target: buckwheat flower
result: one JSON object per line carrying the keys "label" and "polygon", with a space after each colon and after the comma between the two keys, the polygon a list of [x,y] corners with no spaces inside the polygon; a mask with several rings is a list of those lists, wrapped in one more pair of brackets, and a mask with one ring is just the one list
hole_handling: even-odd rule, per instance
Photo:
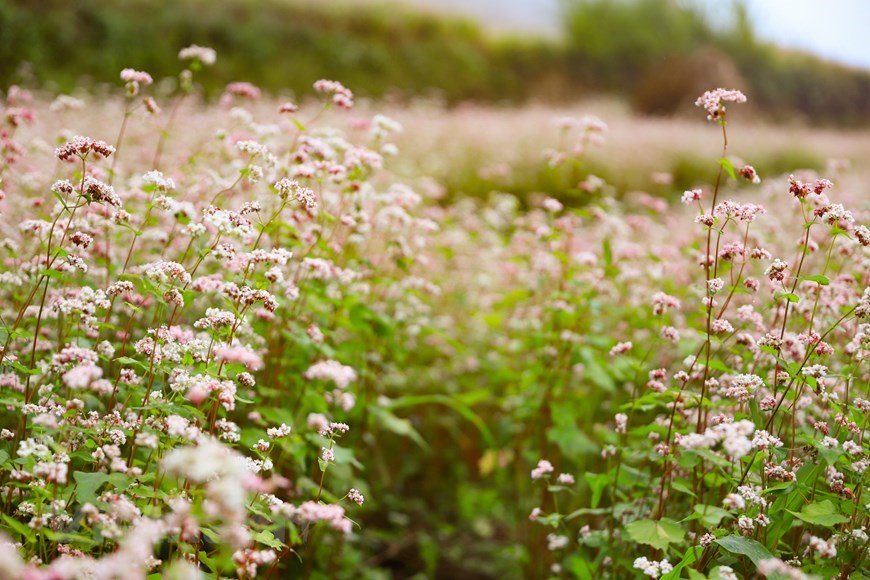
{"label": "buckwheat flower", "polygon": [[863,225],[861,225],[855,228],[855,235],[861,245],[865,247],[870,247],[870,229]]}
{"label": "buckwheat flower", "polygon": [[142,273],[145,277],[165,285],[171,281],[177,281],[186,286],[191,282],[191,277],[180,263],[162,260],[142,266]]}
{"label": "buckwheat flower", "polygon": [[554,198],[548,197],[542,203],[542,207],[547,211],[553,213],[557,213],[563,209],[563,204]]}
{"label": "buckwheat flower", "polygon": [[707,214],[698,214],[694,219],[695,223],[703,225],[707,227],[711,227],[716,224],[716,219],[713,215]]}
{"label": "buckwheat flower", "polygon": [[711,333],[719,335],[733,333],[734,329],[730,322],[726,320],[722,319],[718,319],[713,322],[711,328]]}
{"label": "buckwheat flower", "polygon": [[713,278],[715,279],[708,280],[707,284],[710,294],[716,294],[724,288],[725,283],[723,279],[719,278]]}
{"label": "buckwheat flower", "polygon": [[741,204],[737,210],[734,217],[742,222],[753,222],[757,216],[766,212],[765,207],[752,203]]}
{"label": "buckwheat flower", "polygon": [[767,268],[764,273],[771,281],[782,281],[785,277],[785,272],[788,267],[787,263],[777,258]]}
{"label": "buckwheat flower", "polygon": [[157,449],[159,443],[159,439],[157,435],[152,433],[145,432],[141,432],[136,435],[135,441],[135,445],[139,447],[143,447],[153,449]]}
{"label": "buckwheat flower", "polygon": [[724,439],[723,448],[727,455],[733,459],[739,459],[747,455],[752,449],[752,443],[746,436],[735,436]]}
{"label": "buckwheat flower", "polygon": [[286,437],[291,432],[291,428],[285,424],[282,424],[280,427],[267,429],[267,435],[270,439],[274,439]]}
{"label": "buckwheat flower", "polygon": [[704,108],[707,112],[707,116],[708,120],[715,121],[723,120],[726,112],[725,102],[744,103],[747,101],[746,96],[738,90],[727,90],[723,88],[719,88],[709,91],[707,91],[696,100],[695,105]]}
{"label": "buckwheat flower", "polygon": [[348,499],[361,506],[364,502],[364,495],[354,488],[351,488],[347,495]]}
{"label": "buckwheat flower", "polygon": [[322,521],[327,523],[331,527],[337,530],[348,534],[352,528],[352,522],[346,518],[344,509],[340,506],[336,504],[328,505],[319,503],[312,501],[306,501],[297,508],[293,513],[293,517],[303,522],[315,522]]}
{"label": "buckwheat flower", "polygon": [[805,376],[813,377],[819,379],[827,375],[828,371],[826,366],[818,364],[803,368],[801,373]]}
{"label": "buckwheat flower", "polygon": [[765,577],[769,577],[773,576],[777,577],[781,576],[790,580],[805,580],[809,577],[799,569],[791,567],[780,559],[772,558],[768,558],[759,561],[757,567],[757,572]]}
{"label": "buckwheat flower", "polygon": [[626,414],[622,413],[617,413],[614,418],[615,424],[615,432],[619,434],[623,434],[626,432],[627,422],[628,418]]}
{"label": "buckwheat flower", "polygon": [[842,204],[831,204],[815,210],[814,214],[822,219],[826,223],[830,225],[847,224],[851,224],[855,221],[851,212],[845,209]]}
{"label": "buckwheat flower", "polygon": [[153,78],[147,72],[139,71],[129,68],[121,70],[120,77],[124,82],[135,82],[146,86],[153,83]]}
{"label": "buckwheat flower", "polygon": [[657,316],[661,315],[669,309],[679,309],[681,306],[680,300],[675,297],[669,295],[663,292],[657,292],[652,296],[653,314]]}
{"label": "buckwheat flower", "polygon": [[631,350],[633,346],[632,342],[628,341],[624,342],[621,342],[615,345],[609,352],[610,356],[614,357],[625,353]]}
{"label": "buckwheat flower", "polygon": [[825,436],[821,442],[821,445],[828,448],[836,448],[840,445],[837,439],[829,436]]}
{"label": "buckwheat flower", "polygon": [[49,107],[49,110],[53,112],[59,112],[79,110],[83,109],[85,106],[85,102],[80,99],[67,95],[58,95]]}
{"label": "buckwheat flower", "polygon": [[214,49],[207,47],[202,47],[194,44],[180,50],[178,56],[179,60],[194,60],[205,66],[212,66],[216,61],[216,52]]}
{"label": "buckwheat flower", "polygon": [[142,180],[143,184],[155,186],[154,187],[159,191],[164,193],[175,189],[175,184],[173,180],[164,176],[162,172],[154,170],[146,173],[142,176]]}
{"label": "buckwheat flower", "polygon": [[146,97],[143,101],[146,110],[150,115],[155,116],[161,114],[162,110],[159,106],[154,98],[150,97]]}
{"label": "buckwheat flower", "polygon": [[808,545],[808,550],[817,552],[820,557],[826,559],[834,558],[837,555],[836,542],[834,538],[826,541],[816,536],[811,536]]}
{"label": "buckwheat flower", "polygon": [[241,346],[223,346],[215,349],[215,359],[227,363],[238,363],[242,364],[250,371],[259,371],[264,365],[262,357],[248,348]]}
{"label": "buckwheat flower", "polygon": [[815,183],[813,188],[813,192],[817,195],[821,195],[824,191],[824,190],[829,189],[833,187],[833,183],[827,179],[817,179]]}
{"label": "buckwheat flower", "polygon": [[70,241],[76,246],[83,248],[88,248],[93,241],[93,238],[89,235],[85,233],[81,232],[76,232],[70,236]]}
{"label": "buckwheat flower", "polygon": [[732,493],[727,495],[723,501],[723,507],[730,510],[735,510],[740,511],[745,510],[746,505],[744,498],[737,494]]}
{"label": "buckwheat flower", "polygon": [[715,539],[716,539],[714,535],[709,533],[705,533],[699,540],[699,545],[702,547],[706,547],[712,544]]}
{"label": "buckwheat flower", "polygon": [[291,102],[285,102],[280,105],[278,111],[280,113],[285,113],[290,114],[298,112],[299,108],[297,105]]}
{"label": "buckwheat flower", "polygon": [[91,177],[86,177],[84,184],[84,192],[91,202],[105,203],[117,207],[121,207],[121,201],[115,192],[112,186]]}
{"label": "buckwheat flower", "polygon": [[660,561],[651,561],[644,557],[641,557],[634,560],[633,567],[642,571],[644,575],[648,576],[652,578],[657,578],[661,575],[669,573],[674,569],[667,559]]}
{"label": "buckwheat flower", "polygon": [[536,467],[531,471],[531,478],[534,480],[542,478],[547,476],[554,471],[553,465],[548,461],[542,458],[538,463]]}
{"label": "buckwheat flower", "polygon": [[44,443],[38,443],[33,437],[20,441],[17,452],[17,456],[23,458],[33,456],[43,459],[47,459],[51,454],[49,449]]}
{"label": "buckwheat flower", "polygon": [[225,95],[229,95],[246,98],[252,100],[256,100],[260,98],[261,92],[259,88],[248,82],[234,82],[227,85],[225,89]]}
{"label": "buckwheat flower", "polygon": [[759,430],[754,435],[752,442],[753,447],[760,450],[765,450],[782,447],[783,443],[780,439],[764,430]]}
{"label": "buckwheat flower", "polygon": [[686,205],[689,205],[696,201],[700,201],[702,197],[702,189],[691,189],[693,190],[688,190],[683,193],[681,198],[681,202]]}
{"label": "buckwheat flower", "polygon": [[115,152],[115,148],[102,141],[76,135],[73,139],[55,150],[55,156],[62,161],[67,161],[74,157],[84,158],[92,153],[99,157],[106,158]]}
{"label": "buckwheat flower", "polygon": [[65,385],[72,389],[85,389],[94,381],[102,377],[103,369],[92,364],[77,365],[62,375],[62,379]]}
{"label": "buckwheat flower", "polygon": [[557,483],[564,485],[575,485],[575,479],[572,474],[562,473],[557,477]]}
{"label": "buckwheat flower", "polygon": [[753,166],[746,165],[738,170],[738,174],[745,179],[753,184],[757,184],[761,182],[761,180]]}
{"label": "buckwheat flower", "polygon": [[163,297],[164,301],[168,304],[173,304],[180,308],[184,306],[184,302],[182,293],[179,289],[175,288],[171,288],[164,293]]}
{"label": "buckwheat flower", "polygon": [[789,175],[789,192],[799,199],[804,199],[814,191],[811,186],[796,179],[793,175]]}
{"label": "buckwheat flower", "polygon": [[349,432],[350,428],[347,424],[339,422],[331,422],[328,427],[328,433],[333,435],[338,434],[343,434]]}
{"label": "buckwheat flower", "polygon": [[858,455],[862,454],[863,450],[861,446],[853,441],[850,440],[843,443],[843,448],[848,454],[853,455]]}
{"label": "buckwheat flower", "polygon": [[547,549],[550,551],[555,551],[563,548],[568,545],[569,539],[567,536],[555,534],[552,533],[547,535]]}
{"label": "buckwheat flower", "polygon": [[[257,550],[249,548],[235,551],[232,557],[234,562],[237,566],[237,575],[243,579],[248,579],[257,578],[258,566],[264,566],[273,562],[277,559],[276,553],[272,550]],[[196,572],[193,577],[197,576]]]}
{"label": "buckwheat flower", "polygon": [[132,282],[126,281],[120,281],[111,285],[107,288],[106,293],[109,296],[114,297],[124,293],[128,293],[133,292],[135,288]]}
{"label": "buckwheat flower", "polygon": [[313,364],[303,375],[307,380],[317,380],[330,381],[334,382],[339,389],[344,389],[357,379],[357,374],[355,370],[334,360],[326,360]]}
{"label": "buckwheat flower", "polygon": [[662,338],[670,342],[678,342],[680,337],[679,330],[671,326],[667,326],[662,328],[661,333]]}
{"label": "buckwheat flower", "polygon": [[321,458],[323,462],[328,463],[335,461],[335,456],[333,450],[328,448],[322,448],[322,453]]}
{"label": "buckwheat flower", "polygon": [[314,83],[313,87],[316,92],[323,93],[330,95],[333,103],[337,106],[348,110],[353,107],[353,96],[352,92],[337,81],[325,80],[319,80]]}

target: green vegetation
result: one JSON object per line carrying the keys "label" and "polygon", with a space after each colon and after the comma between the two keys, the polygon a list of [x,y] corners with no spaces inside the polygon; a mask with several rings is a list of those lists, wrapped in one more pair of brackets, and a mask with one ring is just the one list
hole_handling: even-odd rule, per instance
{"label": "green vegetation", "polygon": [[712,85],[733,86],[753,92],[757,106],[772,118],[810,120],[814,123],[845,125],[866,122],[870,116],[870,74],[820,60],[809,55],[787,52],[758,39],[738,3],[729,22],[714,22],[699,9],[665,0],[568,0],[565,5],[565,41],[492,37],[471,21],[429,15],[394,3],[308,2],[289,0],[181,0],[171,3],[148,0],[120,0],[109,3],[92,0],[5,0],[0,6],[0,87],[21,82],[66,92],[84,79],[90,85],[116,81],[118,72],[126,66],[148,71],[158,77],[175,75],[178,67],[172,50],[193,43],[217,48],[222,66],[202,78],[206,92],[214,96],[226,83],[245,77],[266,90],[304,92],[320,77],[341,78],[358,92],[375,98],[393,94],[408,96],[438,94],[451,103],[469,100],[520,102],[533,98],[566,101],[591,92],[616,92],[630,97],[636,110],[650,114],[671,114],[687,107],[692,97]]}

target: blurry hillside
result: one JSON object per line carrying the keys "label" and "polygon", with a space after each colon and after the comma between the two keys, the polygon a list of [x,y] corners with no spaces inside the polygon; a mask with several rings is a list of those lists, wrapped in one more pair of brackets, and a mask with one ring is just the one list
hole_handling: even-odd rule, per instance
{"label": "blurry hillside", "polygon": [[64,93],[83,81],[94,89],[101,83],[116,83],[120,69],[129,67],[148,71],[158,78],[178,73],[177,49],[193,43],[215,47],[222,65],[200,76],[206,94],[215,95],[229,82],[247,79],[267,90],[303,93],[322,76],[339,79],[358,93],[370,97],[436,95],[451,103],[469,100],[518,103],[532,99],[563,102],[592,93],[613,93],[626,97],[641,114],[672,114],[689,107],[694,96],[716,84],[745,89],[761,112],[777,120],[799,119],[825,124],[847,125],[870,122],[870,73],[855,70],[800,53],[787,52],[759,40],[739,7],[728,25],[712,25],[701,13],[669,0],[566,0],[563,18],[567,41],[491,36],[469,21],[421,12],[399,2],[259,0],[176,0],[170,3],[151,0],[0,0],[0,88],[21,83]]}

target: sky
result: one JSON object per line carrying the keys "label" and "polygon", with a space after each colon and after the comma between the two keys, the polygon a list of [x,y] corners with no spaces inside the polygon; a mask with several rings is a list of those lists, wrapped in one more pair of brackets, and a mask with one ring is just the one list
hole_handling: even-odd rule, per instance
{"label": "sky", "polygon": [[[838,62],[870,70],[870,0],[744,0],[759,36],[786,47],[801,49]],[[496,29],[541,34],[557,34],[559,29],[559,12],[560,0],[408,0],[413,3],[437,10],[448,10],[471,16]],[[726,0],[695,0],[715,7],[723,4]]]}

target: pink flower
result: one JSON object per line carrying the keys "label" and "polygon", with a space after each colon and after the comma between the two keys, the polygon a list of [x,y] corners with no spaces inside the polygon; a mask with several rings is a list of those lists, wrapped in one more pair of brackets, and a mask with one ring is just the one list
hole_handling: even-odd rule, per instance
{"label": "pink flower", "polygon": [[531,479],[539,479],[548,475],[554,471],[553,465],[548,461],[542,458],[538,463],[536,467],[531,472]]}
{"label": "pink flower", "polygon": [[224,346],[216,349],[215,354],[217,360],[230,363],[242,363],[249,371],[259,371],[263,366],[263,361],[261,357],[247,348],[240,346]]}
{"label": "pink flower", "polygon": [[696,100],[695,105],[704,108],[708,114],[707,118],[712,121],[723,119],[726,111],[724,102],[745,103],[747,100],[745,95],[738,90],[728,90],[721,88],[705,92]]}

